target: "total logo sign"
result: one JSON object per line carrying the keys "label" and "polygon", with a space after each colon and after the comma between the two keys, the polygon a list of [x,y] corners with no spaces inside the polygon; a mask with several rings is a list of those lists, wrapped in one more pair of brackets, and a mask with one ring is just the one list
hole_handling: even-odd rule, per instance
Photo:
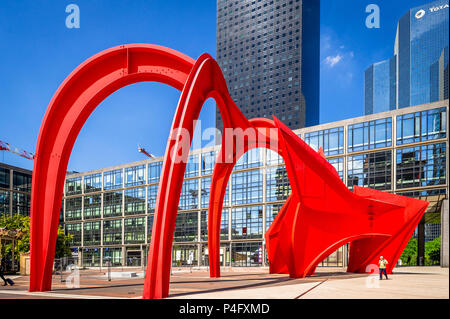
{"label": "total logo sign", "polygon": [[[436,12],[444,9],[449,8],[449,4],[445,4],[438,6],[429,8],[430,13]],[[420,19],[424,17],[426,13],[427,12],[423,9],[420,10],[415,13],[415,17],[416,19]]]}

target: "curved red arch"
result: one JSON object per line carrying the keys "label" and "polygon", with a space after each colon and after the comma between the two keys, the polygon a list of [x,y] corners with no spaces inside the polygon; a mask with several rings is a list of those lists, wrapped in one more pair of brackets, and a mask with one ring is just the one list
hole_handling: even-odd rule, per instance
{"label": "curved red arch", "polygon": [[60,86],[54,95],[48,107],[40,128],[37,144],[33,170],[31,204],[31,266],[30,291],[43,291],[51,289],[51,276],[56,240],[56,235],[64,181],[69,157],[77,136],[88,117],[99,103],[113,92],[126,85],[142,81],[155,81],[165,83],[181,90],[193,66],[195,61],[189,57],[174,50],[155,45],[141,44],[131,44],[118,46],[99,53],[84,62],[69,75]]}

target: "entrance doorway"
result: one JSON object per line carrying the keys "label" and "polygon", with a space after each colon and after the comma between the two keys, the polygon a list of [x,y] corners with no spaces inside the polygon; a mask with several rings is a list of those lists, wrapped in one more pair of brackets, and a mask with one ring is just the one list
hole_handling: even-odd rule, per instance
{"label": "entrance doorway", "polygon": [[141,261],[142,259],[142,255],[140,250],[129,250],[127,251],[126,260],[126,265],[130,267],[141,267],[142,265]]}

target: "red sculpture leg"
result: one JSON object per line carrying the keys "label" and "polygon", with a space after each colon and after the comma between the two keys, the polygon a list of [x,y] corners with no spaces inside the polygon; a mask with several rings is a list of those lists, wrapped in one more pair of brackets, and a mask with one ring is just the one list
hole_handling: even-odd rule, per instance
{"label": "red sculpture leg", "polygon": [[[178,155],[179,150],[189,151],[191,140],[186,141],[182,134],[187,132],[189,137],[193,135],[194,127],[193,123],[197,120],[201,109],[205,101],[212,96],[215,100],[224,120],[224,128],[233,127],[248,127],[249,123],[236,106],[229,96],[225,81],[218,65],[209,55],[203,54],[196,62],[187,80],[179,102],[172,126],[172,134],[169,138],[164,158],[164,163],[157,196],[149,259],[147,267],[147,276],[145,281],[143,298],[163,298],[168,296],[170,276],[170,266],[173,237],[178,205],[188,153],[186,151],[182,156]],[[179,161],[174,161],[174,156],[179,156]]]}
{"label": "red sculpture leg", "polygon": [[36,148],[32,181],[31,206],[31,260],[30,291],[45,291],[51,289],[51,279],[60,209],[66,171],[70,154],[78,134],[88,117],[101,101],[118,89],[129,84],[144,81],[155,81],[165,83],[181,90],[193,65],[194,60],[176,51],[159,46],[143,44],[136,44],[116,47],[104,51],[87,60],[78,67],[64,80],[51,100],[41,125]]}

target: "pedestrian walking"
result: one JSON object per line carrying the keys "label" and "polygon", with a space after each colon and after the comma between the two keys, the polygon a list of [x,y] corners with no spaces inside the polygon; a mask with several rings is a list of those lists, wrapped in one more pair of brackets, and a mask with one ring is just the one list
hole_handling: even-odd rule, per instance
{"label": "pedestrian walking", "polygon": [[379,264],[379,270],[380,280],[382,280],[382,275],[384,274],[387,281],[388,278],[386,270],[386,266],[388,263],[388,261],[381,256],[380,255]]}
{"label": "pedestrian walking", "polygon": [[0,277],[4,282],[3,286],[7,286],[8,285],[8,281],[5,279],[4,274],[4,273],[6,269],[6,267],[4,259],[2,258],[0,261]]}

